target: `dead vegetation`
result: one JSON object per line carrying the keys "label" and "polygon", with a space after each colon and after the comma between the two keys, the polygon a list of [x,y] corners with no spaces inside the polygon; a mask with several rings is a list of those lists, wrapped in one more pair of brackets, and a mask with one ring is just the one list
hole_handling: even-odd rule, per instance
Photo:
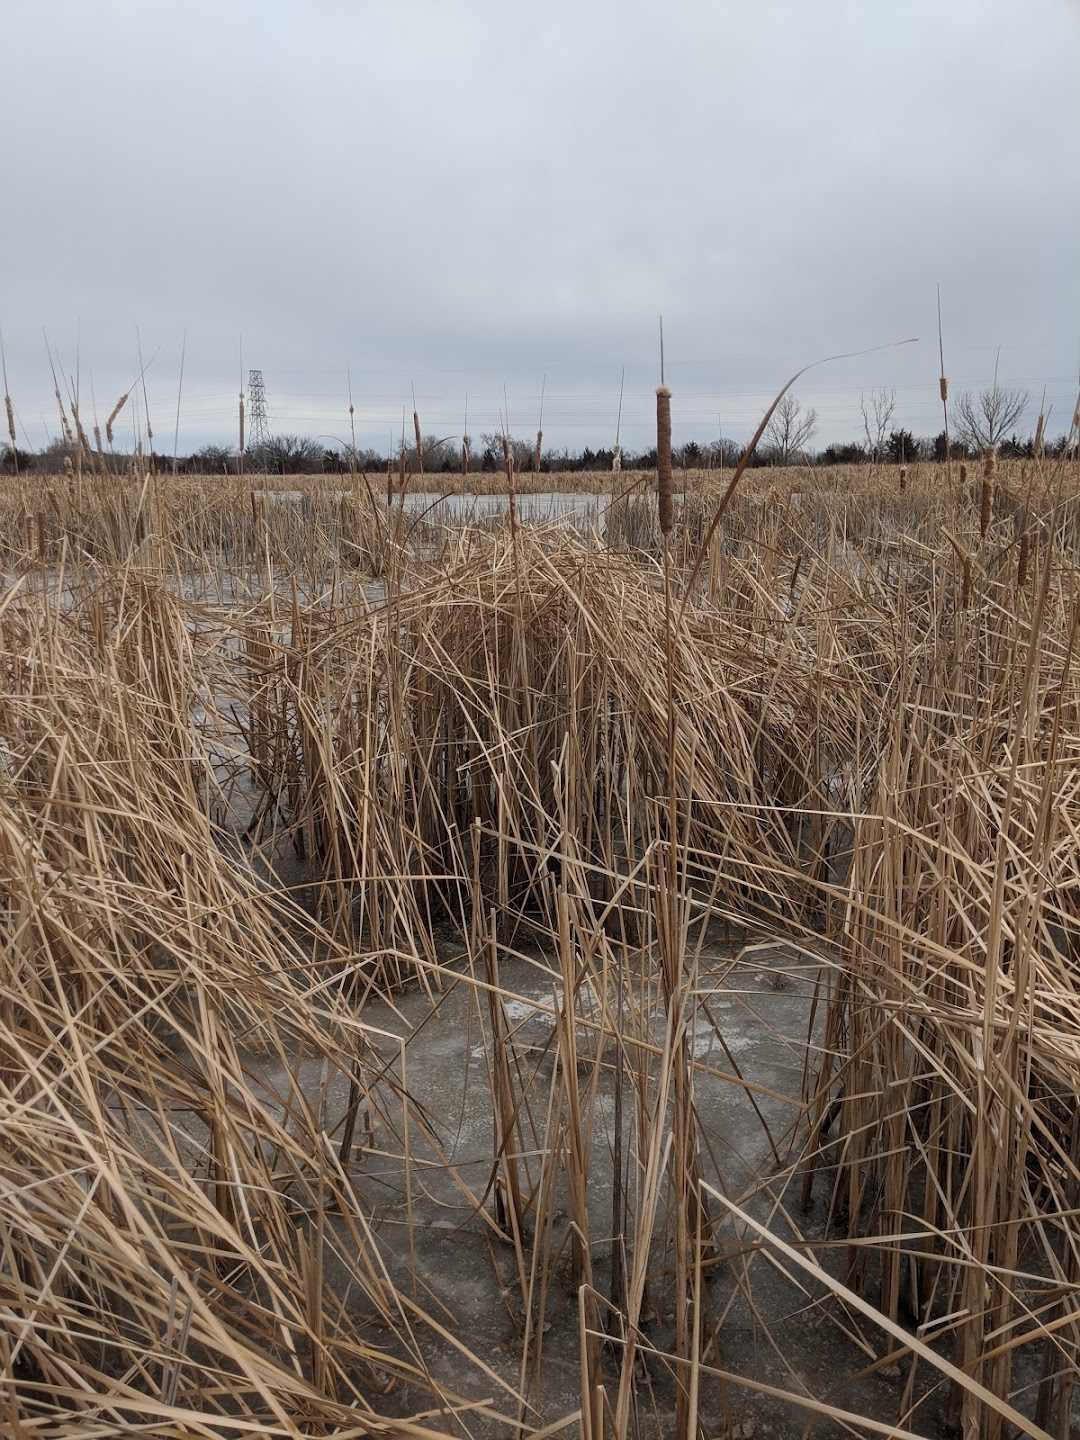
{"label": "dead vegetation", "polygon": [[[938,472],[750,472],[713,527],[721,477],[687,477],[663,539],[654,497],[624,473],[606,539],[539,524],[425,532],[360,477],[306,483],[281,499],[239,482],[81,476],[3,481],[0,727],[0,1281],[1,1427],[12,1437],[269,1434],[738,1435],[756,1391],[794,1433],[1045,1435],[1070,1435],[1080,1330],[1080,905],[1075,472],[1052,462],[997,468],[992,494]],[[452,1144],[453,1118],[409,1080],[455,1003],[463,1016],[454,1067],[483,1092],[485,1158]],[[471,1335],[426,1248],[439,1215],[482,1260],[488,1299],[511,1333],[496,1355],[483,1319]],[[785,1313],[802,1309],[835,1336],[832,1374],[808,1374],[782,1339]],[[753,1068],[754,1046],[783,1048],[792,1070],[783,1092]],[[749,1326],[780,1371],[743,1365],[735,1324]],[[789,991],[788,1030],[768,995]]]}

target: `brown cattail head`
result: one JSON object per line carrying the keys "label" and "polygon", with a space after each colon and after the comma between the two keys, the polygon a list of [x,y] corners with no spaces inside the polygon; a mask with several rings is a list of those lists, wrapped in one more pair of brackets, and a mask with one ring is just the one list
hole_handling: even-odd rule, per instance
{"label": "brown cattail head", "polygon": [[517,531],[517,504],[513,453],[508,434],[504,433],[502,437],[502,443],[509,495],[508,513],[511,533],[516,547]]}
{"label": "brown cattail head", "polygon": [[461,471],[462,475],[468,475],[471,438],[467,433],[462,437],[461,460]]}
{"label": "brown cattail head", "polygon": [[[126,403],[130,392],[125,392],[116,403],[106,420],[105,432],[107,441],[111,447],[113,443],[113,423]],[[241,395],[241,437],[240,448],[243,449],[243,400]]]}
{"label": "brown cattail head", "polygon": [[948,379],[943,375],[939,379],[939,383],[940,397],[943,404],[947,403],[948,395]]}
{"label": "brown cattail head", "polygon": [[612,469],[613,473],[621,473],[621,445],[617,442],[613,447]]}
{"label": "brown cattail head", "polygon": [[1044,413],[1040,412],[1037,422],[1033,445],[1033,454],[1036,459],[1041,458],[1043,452],[1045,421],[1045,417]]}
{"label": "brown cattail head", "polygon": [[673,485],[671,439],[671,391],[663,385],[656,390],[657,408],[657,455],[659,523],[662,534],[666,537],[671,532],[673,521]]}
{"label": "brown cattail head", "polygon": [[972,581],[972,568],[970,559],[965,557],[963,564],[963,575],[960,605],[961,609],[968,609],[971,601]]}
{"label": "brown cattail head", "polygon": [[803,553],[801,550],[796,558],[795,564],[792,570],[790,585],[790,597],[794,599],[803,558]]}
{"label": "brown cattail head", "polygon": [[14,451],[16,447],[16,434],[13,403],[9,394],[5,394],[4,398],[8,432],[10,439],[12,450]]}
{"label": "brown cattail head", "polygon": [[907,466],[902,464],[899,468],[899,490],[902,494],[906,489],[907,475]]}
{"label": "brown cattail head", "polygon": [[988,531],[992,515],[996,461],[994,447],[987,447],[984,453],[983,462],[983,475],[980,514],[980,535],[984,539]]}
{"label": "brown cattail head", "polygon": [[77,403],[72,401],[71,406],[72,416],[75,422],[77,436],[79,444],[81,450],[89,455],[90,449],[89,442],[82,424],[78,411]]}
{"label": "brown cattail head", "polygon": [[534,461],[534,472],[539,475],[541,468],[541,462],[542,440],[543,434],[542,429],[538,429],[535,448]]}
{"label": "brown cattail head", "polygon": [[415,440],[417,456],[418,468],[421,474],[423,473],[423,448],[420,424],[417,409],[412,412]]}
{"label": "brown cattail head", "polygon": [[99,456],[103,454],[102,436],[100,426],[95,424],[93,428],[95,447]]}
{"label": "brown cattail head", "polygon": [[54,394],[58,404],[61,424],[66,443],[70,445],[74,444],[74,438],[68,418],[64,408],[63,402],[58,388],[54,388]]}
{"label": "brown cattail head", "polygon": [[1028,518],[1026,509],[1023,509],[1018,518],[1018,523],[1021,528],[1017,574],[1017,588],[1022,590],[1027,582],[1030,559],[1030,532],[1028,526]]}

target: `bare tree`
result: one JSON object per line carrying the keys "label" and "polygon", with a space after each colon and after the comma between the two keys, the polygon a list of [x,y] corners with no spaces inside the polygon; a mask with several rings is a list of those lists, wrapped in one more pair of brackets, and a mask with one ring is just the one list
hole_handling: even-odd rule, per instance
{"label": "bare tree", "polygon": [[957,439],[973,450],[996,449],[1009,434],[1022,416],[1028,404],[1028,392],[999,385],[996,381],[993,385],[974,394],[969,391],[960,395],[953,409],[953,420]]}
{"label": "bare tree", "polygon": [[818,413],[812,408],[803,411],[801,404],[793,394],[786,394],[779,403],[766,428],[768,445],[775,463],[785,465],[802,456],[818,429]]}
{"label": "bare tree", "polygon": [[867,452],[872,462],[878,462],[884,454],[889,430],[896,406],[895,391],[881,387],[870,392],[869,398],[865,392],[859,397]]}
{"label": "bare tree", "polygon": [[246,456],[247,468],[256,473],[282,474],[311,473],[321,469],[323,457],[322,447],[316,438],[284,433],[270,436],[264,443],[248,448]]}
{"label": "bare tree", "polygon": [[[482,455],[489,466],[498,470],[503,468],[504,462],[503,434],[499,432],[482,432],[480,438],[483,448]],[[508,437],[515,473],[520,474],[533,468],[534,446],[527,441]]]}

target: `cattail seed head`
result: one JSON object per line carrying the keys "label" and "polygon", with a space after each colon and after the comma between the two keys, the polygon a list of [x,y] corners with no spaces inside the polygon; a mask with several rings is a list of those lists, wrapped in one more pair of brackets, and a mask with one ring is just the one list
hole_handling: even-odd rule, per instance
{"label": "cattail seed head", "polygon": [[88,454],[90,450],[89,442],[79,416],[77,403],[72,401],[71,406],[72,416],[75,422],[77,439],[81,450]]}
{"label": "cattail seed head", "polygon": [[983,475],[980,514],[980,535],[984,539],[988,531],[992,515],[995,471],[996,465],[995,453],[993,447],[988,447],[984,453]]}
{"label": "cattail seed head", "polygon": [[[113,431],[113,423],[128,400],[130,392],[125,392],[116,403],[106,420],[105,432],[108,443],[112,447],[114,438]],[[241,430],[242,426],[243,401],[241,397]],[[241,448],[243,448],[243,443],[241,439]]]}
{"label": "cattail seed head", "polygon": [[74,443],[74,439],[69,421],[66,414],[61,396],[58,388],[54,388],[54,394],[58,404],[61,424],[66,443],[70,445]]}
{"label": "cattail seed head", "polygon": [[1036,459],[1040,458],[1043,452],[1045,419],[1045,415],[1040,411],[1037,422],[1033,446],[1033,454]]}
{"label": "cattail seed head", "polygon": [[902,465],[899,469],[899,489],[901,493],[905,492],[907,479],[907,465]]}
{"label": "cattail seed head", "polygon": [[13,452],[16,447],[16,436],[13,403],[9,394],[4,395],[8,431]]}
{"label": "cattail seed head", "polygon": [[542,429],[538,429],[535,448],[534,461],[534,469],[535,473],[539,474],[541,469],[541,462],[542,442],[543,434]]}
{"label": "cattail seed head", "polygon": [[462,436],[461,459],[461,471],[462,475],[468,475],[471,438],[468,434]]}
{"label": "cattail seed head", "polygon": [[412,411],[413,423],[418,465],[421,475],[423,472],[423,447],[422,443],[420,423],[417,410]]}
{"label": "cattail seed head", "polygon": [[1022,528],[1020,540],[1017,570],[1017,589],[1023,589],[1027,580],[1030,561],[1030,532],[1028,528],[1028,518],[1026,509],[1020,513],[1019,522]]}
{"label": "cattail seed head", "polygon": [[942,375],[939,379],[939,385],[940,397],[943,404],[948,402],[948,381],[946,376]]}
{"label": "cattail seed head", "polygon": [[621,473],[621,445],[616,443],[613,447],[612,469],[613,473]]}
{"label": "cattail seed head", "polygon": [[502,443],[509,495],[508,512],[511,534],[516,550],[517,538],[517,496],[515,480],[513,451],[508,434],[504,432],[502,438]]}
{"label": "cattail seed head", "polygon": [[[245,447],[245,413],[243,392],[240,393],[239,400],[239,450],[242,455]],[[109,438],[111,444],[111,434]]]}
{"label": "cattail seed head", "polygon": [[673,521],[673,484],[671,442],[671,391],[663,385],[656,390],[657,406],[657,455],[659,523],[662,534],[666,537],[671,532]]}

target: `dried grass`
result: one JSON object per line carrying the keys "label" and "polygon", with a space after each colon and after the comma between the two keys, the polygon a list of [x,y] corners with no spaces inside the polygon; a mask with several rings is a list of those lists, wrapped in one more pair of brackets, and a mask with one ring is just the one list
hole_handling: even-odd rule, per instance
{"label": "dried grass", "polygon": [[[998,470],[989,514],[915,465],[902,491],[879,474],[746,472],[736,489],[708,476],[681,500],[662,548],[652,539],[624,553],[610,508],[607,541],[523,522],[424,542],[363,481],[306,483],[287,501],[240,480],[201,485],[92,475],[77,506],[68,483],[8,478],[0,491],[0,544],[17,579],[0,600],[0,965],[0,1422],[11,1435],[497,1433],[732,1433],[745,1387],[856,1433],[925,1434],[941,1395],[967,1435],[1069,1435],[1080,1341],[1080,992],[1080,701],[1072,476],[1047,462]],[[483,1175],[462,1165],[409,1078],[430,1026],[465,994],[492,1126]],[[776,982],[808,986],[790,1094],[762,1085],[735,1053],[720,1004],[756,1004],[740,981],[760,942],[788,947]],[[510,1369],[462,1333],[453,1296],[419,1260],[424,1215],[452,1205],[458,1227],[491,1254],[491,1294],[514,1330]],[[767,1304],[766,1269],[836,1330],[841,1388],[795,1375]],[[725,1365],[725,1327],[745,1311],[787,1383]],[[701,1117],[718,1088],[739,1099],[763,1159],[739,1158]],[[561,1413],[549,1398],[563,1330],[577,1340],[578,1395]],[[872,1408],[865,1381],[899,1365],[887,1411]],[[522,964],[548,977],[549,1000],[513,990]],[[371,1198],[380,1165],[402,1190],[392,1213]],[[376,1023],[413,998],[417,1027]]]}

